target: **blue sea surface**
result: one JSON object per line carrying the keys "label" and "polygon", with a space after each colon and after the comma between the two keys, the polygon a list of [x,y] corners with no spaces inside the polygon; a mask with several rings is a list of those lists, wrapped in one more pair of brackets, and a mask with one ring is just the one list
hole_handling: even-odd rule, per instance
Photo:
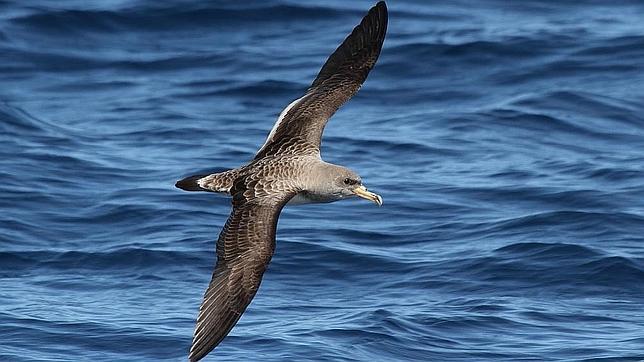
{"label": "blue sea surface", "polygon": [[[285,208],[279,221],[276,253],[255,299],[229,336],[205,360],[215,361],[644,361],[644,20],[644,2],[632,0],[540,1],[390,0],[389,31],[380,59],[361,91],[332,118],[324,134],[323,158],[359,171],[366,185],[385,199],[381,209],[363,200]],[[214,194],[181,192],[173,182],[188,175],[236,167],[252,159],[283,107],[302,95],[326,59],[364,15],[373,1],[166,1],[120,0],[98,1],[0,0],[0,361],[186,361],[198,309],[215,261],[214,242],[230,210],[230,199]]]}

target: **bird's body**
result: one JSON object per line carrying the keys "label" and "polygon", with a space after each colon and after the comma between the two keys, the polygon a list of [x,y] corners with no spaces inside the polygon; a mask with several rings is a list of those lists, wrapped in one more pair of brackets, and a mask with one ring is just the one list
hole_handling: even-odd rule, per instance
{"label": "bird's body", "polygon": [[318,203],[332,202],[355,196],[367,199],[381,205],[383,201],[379,195],[367,191],[358,175],[346,167],[331,164],[321,160],[320,147],[323,130],[328,120],[338,108],[357,92],[379,56],[387,27],[387,10],[384,2],[380,2],[369,11],[362,21],[328,59],[305,95],[292,102],[283,110],[265,142],[251,162],[239,168],[208,175],[195,175],[177,182],[176,186],[189,191],[208,191],[232,195],[232,211],[216,243],[217,263],[200,309],[190,354],[190,361],[198,361],[219,344],[237,322],[257,292],[263,275],[273,254],[277,221],[282,208],[287,204]]}

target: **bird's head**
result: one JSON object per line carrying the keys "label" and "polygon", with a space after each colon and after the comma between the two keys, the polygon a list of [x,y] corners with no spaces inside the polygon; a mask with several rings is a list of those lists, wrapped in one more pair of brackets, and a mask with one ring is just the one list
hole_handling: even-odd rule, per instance
{"label": "bird's head", "polygon": [[381,196],[372,192],[368,191],[366,187],[362,184],[362,179],[357,173],[345,167],[333,165],[328,165],[332,167],[324,172],[323,183],[324,193],[333,195],[333,198],[338,200],[357,196],[373,202],[380,206],[381,206],[383,202]]}

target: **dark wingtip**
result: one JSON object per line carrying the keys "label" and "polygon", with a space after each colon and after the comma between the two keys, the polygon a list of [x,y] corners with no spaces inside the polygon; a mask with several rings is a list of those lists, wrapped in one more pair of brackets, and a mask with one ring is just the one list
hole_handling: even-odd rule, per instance
{"label": "dark wingtip", "polygon": [[371,10],[378,12],[379,17],[384,29],[383,28],[383,38],[386,31],[387,24],[388,22],[388,9],[386,3],[383,1],[379,1]]}
{"label": "dark wingtip", "polygon": [[330,56],[320,70],[316,78],[311,85],[309,89],[317,87],[343,71],[347,71],[352,74],[345,74],[345,77],[355,77],[355,81],[362,84],[378,58],[383,44],[387,29],[388,17],[387,7],[384,1],[380,1],[370,9],[360,22]]}
{"label": "dark wingtip", "polygon": [[371,11],[378,11],[383,18],[386,23],[388,13],[388,9],[386,4],[385,1],[379,1],[377,4],[372,7]]}
{"label": "dark wingtip", "polygon": [[187,191],[206,191],[202,187],[201,188],[197,182],[197,181],[203,177],[205,176],[203,175],[196,175],[188,177],[178,181],[175,183],[175,187]]}

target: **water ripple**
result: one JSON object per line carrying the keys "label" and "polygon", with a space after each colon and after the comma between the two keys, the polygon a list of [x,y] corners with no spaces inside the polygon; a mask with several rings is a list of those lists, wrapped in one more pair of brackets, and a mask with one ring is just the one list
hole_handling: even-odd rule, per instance
{"label": "water ripple", "polygon": [[[222,361],[256,360],[269,361],[459,361],[642,360],[644,269],[644,81],[640,1],[441,1],[429,3],[406,0],[391,2],[389,32],[380,61],[361,90],[327,125],[322,151],[326,160],[352,167],[386,201],[381,209],[359,201],[285,208],[278,224],[276,252],[254,301],[230,335],[210,357]],[[320,66],[368,7],[367,3],[294,4],[279,0],[211,3],[182,1],[26,2],[0,0],[0,269],[0,331],[3,337],[0,361],[135,360],[175,361],[185,360],[201,298],[215,263],[214,242],[230,211],[230,200],[217,194],[181,193],[172,186],[181,177],[233,168],[251,159],[283,107],[305,92]]]}

